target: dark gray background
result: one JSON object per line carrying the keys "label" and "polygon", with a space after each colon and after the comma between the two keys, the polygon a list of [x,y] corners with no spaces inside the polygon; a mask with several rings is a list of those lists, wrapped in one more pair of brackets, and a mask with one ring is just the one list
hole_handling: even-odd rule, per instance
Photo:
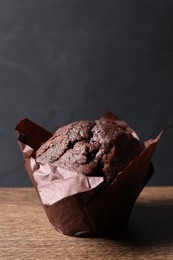
{"label": "dark gray background", "polygon": [[[24,169],[23,160],[17,142],[17,136],[14,129],[18,121],[23,117],[27,117],[51,131],[55,131],[57,127],[75,120],[99,118],[106,110],[111,110],[127,121],[137,132],[142,140],[155,137],[173,118],[173,0],[164,0],[141,1],[129,0],[90,0],[84,1],[78,0],[40,0],[20,0],[0,0],[0,141],[1,150],[0,165],[0,186],[23,186],[32,185]],[[172,170],[173,156],[173,127],[169,127],[163,137],[153,158],[155,173],[148,185],[173,185],[173,174]]]}

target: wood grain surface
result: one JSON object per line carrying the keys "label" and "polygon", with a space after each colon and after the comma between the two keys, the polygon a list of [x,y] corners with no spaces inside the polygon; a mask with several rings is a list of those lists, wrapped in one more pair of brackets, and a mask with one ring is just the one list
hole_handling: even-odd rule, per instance
{"label": "wood grain surface", "polygon": [[55,231],[48,220],[37,196],[33,188],[0,188],[0,260],[11,259],[64,259],[148,259],[173,259],[173,187],[146,187],[139,197],[133,211],[127,227],[123,231],[109,237],[95,238],[78,238],[66,236]]}

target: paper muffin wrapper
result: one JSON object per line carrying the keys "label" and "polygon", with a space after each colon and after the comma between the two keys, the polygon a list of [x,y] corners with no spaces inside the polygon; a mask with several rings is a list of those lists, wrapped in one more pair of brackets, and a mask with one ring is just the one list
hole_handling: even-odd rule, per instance
{"label": "paper muffin wrapper", "polygon": [[[35,158],[35,153],[40,146],[52,136],[51,133],[26,118],[17,123],[16,130],[19,133],[18,140],[25,162],[25,167],[40,199],[49,220],[55,229],[67,235],[78,236],[96,236],[111,233],[124,226],[127,222],[136,200],[142,190],[152,175],[154,171],[151,161],[152,156],[163,131],[158,136],[143,143],[145,148],[142,153],[130,162],[127,167],[118,174],[114,181],[110,184],[106,184],[103,177],[87,176],[58,167],[53,164],[42,164],[37,162]],[[124,127],[136,138],[139,139],[135,131],[128,126],[126,122],[110,112],[103,116],[105,120],[113,120]]]}

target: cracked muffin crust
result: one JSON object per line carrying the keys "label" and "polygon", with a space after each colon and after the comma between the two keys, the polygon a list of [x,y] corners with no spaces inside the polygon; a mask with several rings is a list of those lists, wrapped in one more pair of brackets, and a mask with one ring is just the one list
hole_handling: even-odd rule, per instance
{"label": "cracked muffin crust", "polygon": [[93,176],[104,176],[106,182],[111,183],[116,178],[117,174],[125,168],[130,162],[133,159],[143,151],[143,145],[135,138],[122,126],[121,126],[114,121],[108,120],[98,120],[92,121],[86,120],[84,121],[78,121],[59,128],[52,137],[39,148],[36,153],[36,161],[40,163],[52,163],[58,166],[69,170],[76,171],[81,174]]}

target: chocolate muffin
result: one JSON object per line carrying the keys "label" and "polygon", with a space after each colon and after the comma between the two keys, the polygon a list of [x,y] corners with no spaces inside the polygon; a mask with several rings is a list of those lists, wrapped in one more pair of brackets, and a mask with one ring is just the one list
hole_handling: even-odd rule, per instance
{"label": "chocolate muffin", "polygon": [[130,128],[126,122],[109,111],[99,120],[74,122],[66,126],[59,128],[54,135],[38,125],[26,118],[22,120],[17,124],[16,129],[19,135],[18,140],[25,162],[25,167],[39,197],[50,222],[55,229],[66,235],[79,236],[95,236],[106,235],[110,233],[115,232],[126,226],[136,200],[140,193],[143,189],[154,172],[151,160],[153,154],[162,135],[163,131],[155,138],[150,139],[144,142],[140,142],[134,130]]}
{"label": "chocolate muffin", "polygon": [[36,153],[36,161],[40,163],[52,163],[60,167],[70,170],[78,172],[78,173],[93,176],[104,176],[106,182],[111,183],[116,178],[117,174],[121,171],[138,155],[142,152],[144,148],[142,143],[136,138],[124,127],[113,120],[106,120],[102,119],[100,120],[90,121],[88,120],[75,122],[59,128],[52,137],[39,148]]}

